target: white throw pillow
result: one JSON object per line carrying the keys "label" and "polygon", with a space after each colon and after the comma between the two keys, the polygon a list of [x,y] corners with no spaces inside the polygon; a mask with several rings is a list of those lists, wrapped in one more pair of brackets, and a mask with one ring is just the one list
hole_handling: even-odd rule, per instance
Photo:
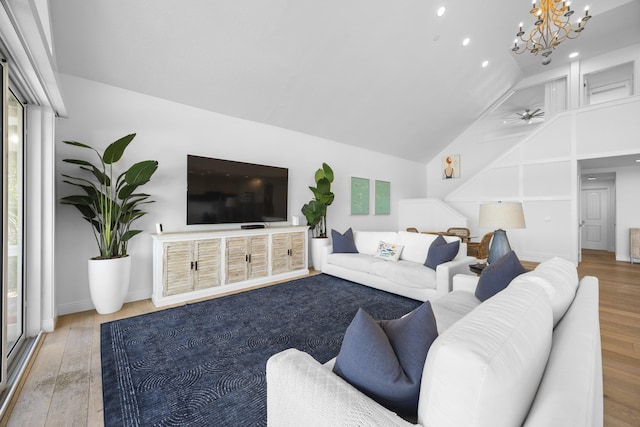
{"label": "white throw pillow", "polygon": [[390,261],[398,261],[404,246],[384,242],[380,240],[374,257]]}
{"label": "white throw pillow", "polygon": [[552,314],[549,302],[541,287],[509,287],[480,305],[441,334],[429,350],[422,379],[418,413],[418,421],[421,425],[438,427],[447,426],[509,427],[522,425],[534,398],[549,356],[552,342]]}

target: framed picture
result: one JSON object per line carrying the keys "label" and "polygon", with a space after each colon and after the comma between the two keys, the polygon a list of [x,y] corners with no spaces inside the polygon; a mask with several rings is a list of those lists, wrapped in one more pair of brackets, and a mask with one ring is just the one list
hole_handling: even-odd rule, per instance
{"label": "framed picture", "polygon": [[442,158],[442,175],[443,179],[451,179],[460,177],[460,155],[450,155]]}
{"label": "framed picture", "polygon": [[377,180],[375,182],[375,215],[384,214],[390,214],[390,182]]}
{"label": "framed picture", "polygon": [[351,179],[351,215],[367,215],[369,212],[369,179],[353,177]]}

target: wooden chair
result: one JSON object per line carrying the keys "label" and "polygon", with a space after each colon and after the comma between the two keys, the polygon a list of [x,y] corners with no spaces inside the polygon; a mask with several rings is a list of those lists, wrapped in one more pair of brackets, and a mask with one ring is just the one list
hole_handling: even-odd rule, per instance
{"label": "wooden chair", "polygon": [[410,232],[419,233],[418,229],[413,227],[409,227],[405,229],[407,230],[405,231]]}
{"label": "wooden chair", "polygon": [[469,243],[470,235],[470,231],[468,228],[460,227],[452,227],[447,230],[447,235],[452,235],[460,237],[461,241],[464,243]]}
{"label": "wooden chair", "polygon": [[483,237],[480,242],[467,242],[467,255],[475,257],[479,259],[487,259],[488,257],[490,243],[493,236],[493,232],[487,232]]}

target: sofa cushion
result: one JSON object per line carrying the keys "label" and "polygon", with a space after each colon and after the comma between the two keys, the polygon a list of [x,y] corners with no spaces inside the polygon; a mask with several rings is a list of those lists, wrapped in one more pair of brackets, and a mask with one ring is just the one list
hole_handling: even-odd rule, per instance
{"label": "sofa cushion", "polygon": [[437,322],[438,330],[440,334],[465,316],[482,302],[474,296],[474,292],[462,291],[454,291],[432,301],[432,308]]}
{"label": "sofa cushion", "polygon": [[348,228],[343,235],[337,231],[333,229],[331,231],[333,250],[334,253],[359,253],[355,245],[352,228]]}
{"label": "sofa cushion", "polygon": [[399,231],[396,243],[404,246],[400,259],[423,264],[427,256],[430,246],[437,236],[437,235]]}
{"label": "sofa cushion", "polygon": [[347,329],[342,345],[334,366],[334,372],[366,394],[390,409],[403,414],[416,415],[420,385],[425,360],[430,346],[437,336],[436,322],[429,302],[427,301],[409,314],[399,319],[375,322],[364,310],[360,309]]}
{"label": "sofa cushion", "polygon": [[417,422],[426,426],[459,426],[492,427],[520,426],[524,421],[545,369],[552,343],[552,316],[550,304],[543,290],[539,287],[509,287],[480,305],[441,334],[434,342],[428,354],[422,381]]}
{"label": "sofa cushion", "polygon": [[424,265],[435,270],[440,264],[450,261],[455,258],[459,250],[460,242],[459,240],[449,243],[441,236],[437,236],[430,246]]}
{"label": "sofa cushion", "polygon": [[354,239],[356,247],[359,253],[362,253],[370,255],[374,255],[377,249],[379,242],[383,241],[395,244],[398,236],[398,232],[372,231],[356,231],[354,233]]}
{"label": "sofa cushion", "polygon": [[436,289],[437,276],[435,271],[426,267],[422,264],[401,260],[396,263],[386,262],[380,262],[370,265],[370,272],[380,277],[387,279],[391,282],[397,283],[412,288],[425,288]]}
{"label": "sofa cushion", "polygon": [[350,270],[366,273],[373,273],[373,265],[378,264],[386,264],[385,260],[374,258],[373,256],[359,253],[355,254],[332,253],[327,255],[327,263],[330,264],[346,268]]}
{"label": "sofa cushion", "polygon": [[572,262],[556,257],[541,263],[532,271],[521,275],[514,279],[509,286],[541,286],[545,291],[549,299],[552,308],[554,321],[554,327],[558,324],[571,304],[575,296],[579,281],[576,267]]}
{"label": "sofa cushion", "polygon": [[508,253],[497,261],[487,266],[481,273],[475,293],[476,297],[481,301],[484,301],[506,288],[513,279],[519,275],[527,271],[521,264],[513,250]]}
{"label": "sofa cushion", "polygon": [[398,261],[401,253],[403,249],[403,246],[384,242],[380,240],[374,257],[390,261]]}

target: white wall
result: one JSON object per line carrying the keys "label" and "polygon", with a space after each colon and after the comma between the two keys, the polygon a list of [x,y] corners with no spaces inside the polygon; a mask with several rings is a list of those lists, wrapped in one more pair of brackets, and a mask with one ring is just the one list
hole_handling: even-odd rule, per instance
{"label": "white wall", "polygon": [[616,213],[616,259],[620,261],[630,261],[629,236],[629,228],[640,228],[640,193],[640,166],[636,167],[618,168],[616,171],[616,198],[617,202]]}
{"label": "white wall", "polygon": [[[627,99],[569,111],[558,115],[541,126],[522,142],[490,164],[471,180],[445,197],[445,201],[469,218],[469,227],[474,235],[480,236],[489,230],[478,228],[478,210],[481,203],[489,201],[522,201],[527,228],[520,230],[507,230],[511,245],[522,260],[541,261],[556,255],[578,263],[578,222],[579,218],[578,193],[578,160],[640,153],[640,147],[635,136],[640,134],[640,122],[631,118],[640,116],[640,97],[636,96]],[[633,214],[633,202],[617,206],[618,218]],[[618,186],[617,201],[625,198],[620,192],[628,185],[627,198],[638,198],[630,192],[632,176],[622,186]],[[619,222],[617,233],[619,247],[623,229],[631,226],[631,216],[626,219],[625,224]]]}
{"label": "white wall", "polygon": [[[606,181],[600,184],[594,183],[583,185],[583,188],[609,188],[614,195],[615,205],[615,209],[611,209],[615,214],[615,235],[610,244],[615,246],[616,260],[621,261],[630,261],[629,244],[629,228],[640,228],[640,197],[638,196],[640,187],[640,165],[629,167],[607,168],[582,170],[582,175],[609,173],[615,173],[615,181]],[[640,159],[640,145],[638,151]]]}
{"label": "white wall", "polygon": [[[640,152],[636,136],[640,134],[640,97],[637,96],[596,106],[579,108],[583,97],[582,83],[584,74],[634,61],[635,93],[640,93],[640,45],[636,44],[586,61],[575,61],[569,66],[556,69],[522,80],[514,89],[524,88],[563,78],[567,78],[570,110],[537,127],[532,134],[522,137],[485,139],[480,120],[472,125],[427,165],[427,197],[443,199],[468,218],[472,235],[482,236],[487,230],[477,228],[479,203],[497,200],[523,200],[527,225],[525,230],[508,230],[510,242],[521,258],[533,261],[539,261],[554,256],[560,256],[577,262],[579,249],[577,225],[579,211],[577,190],[578,160],[636,153]],[[441,157],[460,153],[462,178],[451,180],[441,179]],[[621,224],[617,226],[617,248],[620,244]],[[619,210],[626,207],[618,205],[618,215],[625,215]]]}
{"label": "white wall", "polygon": [[[130,132],[136,132],[137,136],[128,148],[124,158],[125,163],[151,159],[159,160],[159,169],[144,190],[152,195],[156,203],[149,205],[148,214],[136,224],[146,232],[133,239],[128,250],[133,256],[131,284],[127,301],[149,298],[152,290],[152,245],[148,233],[154,232],[154,223],[163,223],[165,231],[214,229],[214,226],[186,226],[186,154],[192,154],[289,168],[289,216],[298,215],[302,224],[306,223],[299,209],[313,196],[307,186],[314,184],[314,172],[324,161],[333,168],[336,177],[331,190],[336,194],[335,202],[328,209],[328,227],[343,231],[349,227],[362,230],[385,229],[396,230],[398,222],[398,201],[405,198],[422,197],[426,194],[425,165],[274,127],[229,117],[75,77],[63,75],[61,81],[70,118],[58,120],[56,132],[56,198],[72,194],[72,187],[62,183],[60,173],[76,171],[61,160],[70,157],[78,158],[81,152],[60,142],[64,140],[77,140],[103,150],[109,143]],[[58,204],[56,212],[56,277],[58,314],[64,314],[92,308],[87,283],[87,259],[97,255],[96,245],[88,224],[82,220],[75,208]],[[371,178],[370,215],[350,216],[350,176]],[[373,215],[373,183],[375,179],[391,182],[391,215]]]}
{"label": "white wall", "polygon": [[[487,133],[483,123],[483,116],[463,132],[438,155],[427,164],[427,197],[444,199],[449,194],[470,181],[489,164],[520,143],[527,135],[514,135],[510,137],[496,138],[487,137]],[[568,86],[568,109],[579,108],[584,97],[583,82],[583,75],[627,63],[635,61],[634,86],[634,94],[640,94],[640,45],[636,44],[625,48],[609,52],[603,55],[586,60],[573,62],[570,66],[554,68],[549,71],[534,75],[520,81],[512,90],[517,90],[539,85],[566,77]],[[442,179],[442,157],[453,154],[459,154],[461,162],[461,179]]]}

